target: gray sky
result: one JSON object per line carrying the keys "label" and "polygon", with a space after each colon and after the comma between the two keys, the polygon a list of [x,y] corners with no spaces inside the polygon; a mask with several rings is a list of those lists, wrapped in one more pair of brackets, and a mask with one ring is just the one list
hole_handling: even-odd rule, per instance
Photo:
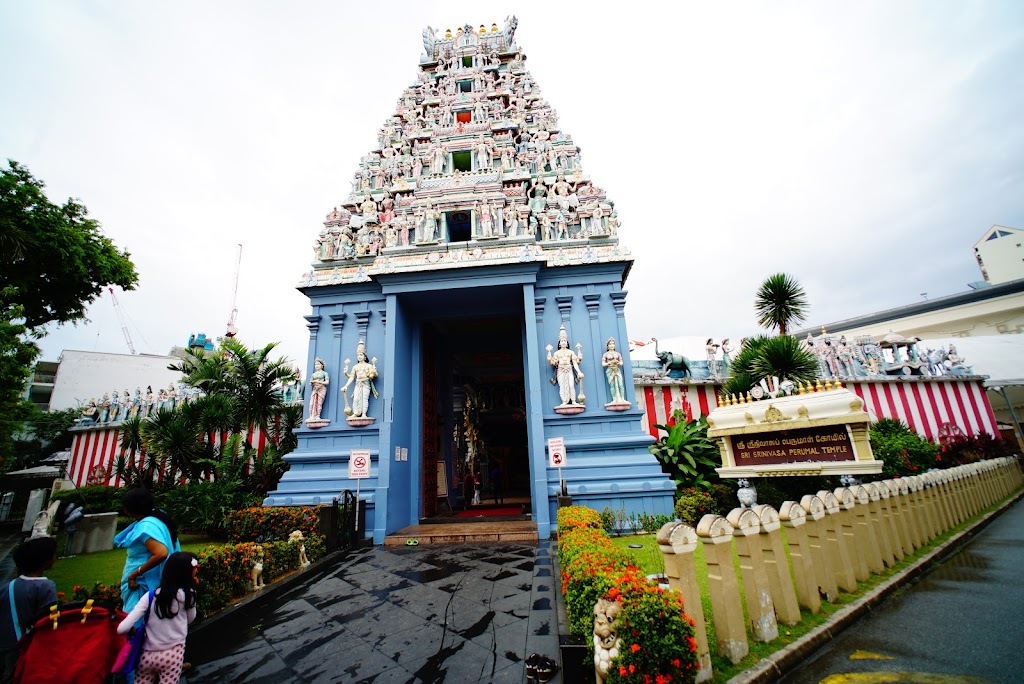
{"label": "gray sky", "polygon": [[[634,253],[626,314],[633,339],[689,335],[739,338],[754,331],[753,292],[766,275],[787,270],[802,281],[812,302],[810,324],[840,319],[957,291],[980,277],[971,246],[994,223],[1024,228],[1024,2],[901,2],[641,3],[648,11],[622,16],[623,3],[516,3],[517,41],[529,58],[526,64],[582,150],[584,170],[615,200],[623,224],[619,236]],[[312,260],[312,245],[326,213],[349,193],[349,180],[404,87],[415,81],[423,28],[501,23],[512,6],[505,3],[188,2],[124,2],[2,2],[0,14],[0,157],[17,159],[46,183],[52,201],[78,196],[115,242],[130,251],[141,276],[137,291],[119,294],[138,350],[164,353],[196,331],[222,335],[230,311],[236,244],[244,243],[238,303],[240,338],[252,345],[280,340],[282,353],[306,364],[308,300],[293,288]],[[43,342],[44,358],[56,358],[62,349],[127,351],[109,296],[90,308],[90,323],[56,330]]]}

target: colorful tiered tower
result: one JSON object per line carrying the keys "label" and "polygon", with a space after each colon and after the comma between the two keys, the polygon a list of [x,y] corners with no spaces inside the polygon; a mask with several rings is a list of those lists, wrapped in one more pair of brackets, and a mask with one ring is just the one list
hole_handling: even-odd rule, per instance
{"label": "colorful tiered tower", "polygon": [[[446,508],[470,503],[474,478],[498,498],[522,496],[543,539],[553,531],[560,472],[577,503],[653,514],[671,512],[673,486],[646,448],[652,439],[640,429],[640,411],[634,407],[622,287],[632,261],[618,239],[619,219],[613,203],[584,173],[579,150],[525,67],[525,57],[515,42],[516,18],[510,16],[503,26],[423,31],[424,50],[415,84],[405,89],[378,135],[379,146],[362,159],[347,198],[329,213],[315,245],[315,262],[299,286],[312,303],[308,371],[310,412],[288,472],[266,505],[293,505],[328,502],[343,488],[356,489],[346,470],[352,452],[370,452],[371,474],[359,485],[368,502],[368,525],[375,540]],[[547,439],[563,437],[567,458],[561,470],[549,466]]]}

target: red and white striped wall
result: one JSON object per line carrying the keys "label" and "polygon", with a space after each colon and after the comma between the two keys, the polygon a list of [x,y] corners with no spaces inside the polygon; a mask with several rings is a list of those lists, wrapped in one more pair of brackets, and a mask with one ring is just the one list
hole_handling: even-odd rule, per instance
{"label": "red and white striped wall", "polygon": [[[901,420],[925,438],[936,441],[943,426],[950,422],[966,435],[986,433],[999,438],[996,420],[980,378],[962,379],[946,377],[877,379],[845,383],[846,387],[864,400],[865,410],[875,418],[892,418]],[[689,405],[688,415],[708,415],[717,405],[718,385],[673,383],[669,384],[639,384],[635,386],[637,402],[645,412],[642,424],[644,429],[657,439],[660,435],[654,424],[668,424],[673,410]]]}
{"label": "red and white striped wall", "polygon": [[[121,431],[116,427],[98,427],[75,431],[67,474],[67,478],[73,481],[76,486],[86,486],[90,474],[102,469],[110,474],[105,484],[121,487],[121,479],[113,472],[116,460],[121,451],[120,447]],[[268,435],[258,428],[254,428],[250,433],[251,442],[261,454],[269,442]],[[218,446],[228,439],[229,433],[225,432],[213,436],[214,444]],[[143,465],[144,454],[139,452],[137,465]]]}

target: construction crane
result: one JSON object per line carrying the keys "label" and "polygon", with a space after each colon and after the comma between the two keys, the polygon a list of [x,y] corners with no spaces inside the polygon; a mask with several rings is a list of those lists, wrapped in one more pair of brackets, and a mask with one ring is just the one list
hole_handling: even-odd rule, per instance
{"label": "construction crane", "polygon": [[236,320],[238,311],[237,304],[237,300],[240,266],[242,255],[242,244],[238,243],[238,253],[234,276],[233,292],[232,307],[227,326],[225,337],[232,338],[237,334]]}
{"label": "construction crane", "polygon": [[126,317],[120,304],[112,288],[108,287],[108,289],[111,295],[114,308],[118,318],[124,337],[131,354],[136,355],[137,353],[132,340],[127,324]]}

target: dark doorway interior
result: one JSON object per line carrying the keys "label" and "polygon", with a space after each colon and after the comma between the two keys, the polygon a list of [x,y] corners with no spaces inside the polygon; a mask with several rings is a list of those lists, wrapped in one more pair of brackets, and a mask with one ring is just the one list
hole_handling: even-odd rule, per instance
{"label": "dark doorway interior", "polygon": [[[530,481],[520,316],[511,316],[432,321],[424,325],[424,337],[433,340],[423,348],[434,356],[437,370],[437,415],[433,422],[444,426],[441,438],[449,481],[449,500],[455,516],[469,509],[486,514],[489,508],[501,508],[496,514],[507,516],[518,510],[524,515],[530,512]],[[480,503],[474,504],[475,478],[480,480]]]}

